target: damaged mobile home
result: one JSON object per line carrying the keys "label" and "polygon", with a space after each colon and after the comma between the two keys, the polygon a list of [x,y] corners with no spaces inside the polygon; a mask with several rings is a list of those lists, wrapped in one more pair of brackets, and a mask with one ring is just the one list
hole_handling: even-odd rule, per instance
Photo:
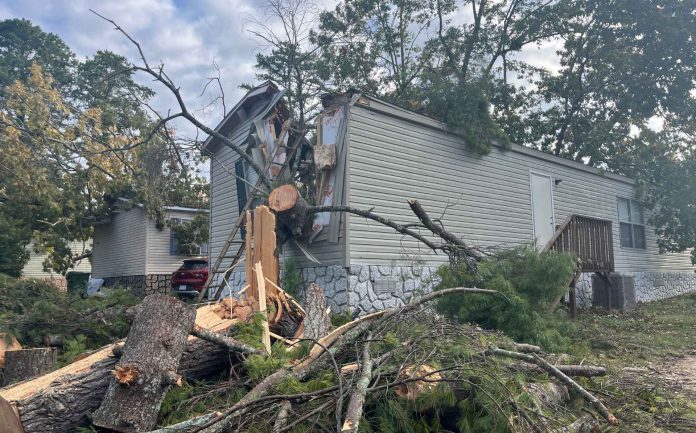
{"label": "damaged mobile home", "polygon": [[[303,142],[293,149],[293,137],[285,129],[289,114],[281,92],[273,83],[267,82],[249,91],[217,128],[268,169],[269,177],[279,184],[277,167],[290,164],[297,170],[296,186],[312,205],[339,206],[368,210],[405,225],[416,220],[406,200],[416,200],[433,215],[439,216],[443,226],[480,248],[515,245],[534,241],[540,246],[575,253],[581,263],[574,283],[580,304],[588,304],[606,281],[617,287],[633,288],[625,299],[613,299],[631,306],[633,291],[637,301],[648,301],[696,290],[696,278],[688,254],[661,254],[652,228],[646,224],[648,213],[634,197],[634,180],[517,145],[507,150],[495,145],[485,157],[469,150],[462,138],[450,132],[443,123],[360,93],[336,95],[324,98],[324,110],[318,120],[316,145]],[[401,304],[419,290],[428,290],[434,270],[449,259],[446,254],[436,254],[421,242],[374,221],[347,212],[319,212],[311,218],[312,227],[301,236],[290,234],[279,250],[280,259],[294,259],[306,283],[314,282],[323,287],[333,308],[368,311]],[[241,233],[230,239],[230,247],[222,252],[258,176],[237,153],[218,140],[209,138],[204,147],[211,157],[211,259],[221,258],[212,286],[235,291],[246,282],[244,266],[230,267],[242,240]],[[287,147],[271,161],[267,160],[277,145]]]}

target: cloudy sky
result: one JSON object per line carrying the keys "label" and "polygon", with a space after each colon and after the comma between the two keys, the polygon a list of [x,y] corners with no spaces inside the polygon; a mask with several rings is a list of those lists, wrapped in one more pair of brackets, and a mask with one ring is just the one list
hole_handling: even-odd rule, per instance
{"label": "cloudy sky", "polygon": [[[98,50],[107,49],[123,55],[135,62],[139,59],[136,49],[109,24],[90,12],[90,8],[117,22],[142,45],[150,63],[163,62],[168,73],[180,87],[191,108],[208,124],[216,124],[222,114],[221,107],[201,111],[216,96],[217,88],[200,97],[208,77],[216,75],[213,62],[219,65],[228,106],[241,96],[240,84],[254,82],[254,55],[261,47],[242,27],[247,16],[259,16],[258,2],[251,0],[199,0],[195,1],[141,0],[96,1],[92,0],[11,0],[0,3],[0,19],[13,18],[27,18],[47,32],[57,33],[81,59],[92,55]],[[154,106],[162,110],[173,107],[175,102],[165,91],[141,77],[141,82],[151,85],[158,93]]]}
{"label": "cloudy sky", "polygon": [[[189,106],[201,120],[214,127],[222,117],[222,108],[220,104],[204,109],[219,94],[215,86],[210,86],[207,93],[200,97],[209,77],[216,75],[213,62],[219,65],[228,108],[241,96],[240,83],[254,83],[254,54],[264,48],[243,28],[250,17],[263,18],[263,0],[58,0],[4,0],[0,5],[0,19],[13,18],[26,18],[46,31],[58,34],[81,59],[90,56],[100,49],[107,49],[123,55],[134,62],[138,60],[136,48],[109,24],[90,12],[90,8],[115,21],[141,43],[150,63],[163,62],[168,73],[180,87]],[[521,54],[540,66],[553,67],[558,43],[550,43],[543,47],[531,47]],[[164,113],[176,103],[164,88],[159,88],[141,75],[140,81],[153,87],[158,93],[153,105]],[[332,7],[338,0],[319,0],[320,7]],[[185,125],[180,125],[179,131],[191,136],[195,131]],[[466,20],[466,12],[462,12],[454,21]]]}

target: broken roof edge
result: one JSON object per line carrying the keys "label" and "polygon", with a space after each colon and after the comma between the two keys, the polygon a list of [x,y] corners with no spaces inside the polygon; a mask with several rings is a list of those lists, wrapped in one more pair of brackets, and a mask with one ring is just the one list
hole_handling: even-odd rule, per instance
{"label": "broken roof edge", "polygon": [[[449,129],[447,124],[425,115],[417,113],[382,100],[373,96],[361,93],[359,98],[356,99],[355,105],[384,114],[391,115],[407,121],[431,128],[440,130],[450,134],[460,136],[460,135]],[[546,153],[540,150],[513,143],[510,143],[510,148],[506,150],[504,145],[497,141],[492,140],[491,144],[506,151],[511,151],[523,154],[539,159],[565,166],[622,182],[632,185],[636,184],[635,180],[629,177],[614,173],[579,162]]]}
{"label": "broken roof edge", "polygon": [[[235,117],[239,117],[238,115],[241,109],[253,98],[257,97],[266,93],[271,93],[272,95],[276,95],[280,94],[280,97],[274,98],[276,104],[285,91],[280,89],[277,84],[270,80],[268,80],[250,89],[223,118],[214,129],[215,132],[219,133],[232,122]],[[202,146],[202,152],[211,152],[212,148],[220,141],[213,135],[209,135],[204,142]],[[268,113],[268,109],[264,109],[264,116]]]}

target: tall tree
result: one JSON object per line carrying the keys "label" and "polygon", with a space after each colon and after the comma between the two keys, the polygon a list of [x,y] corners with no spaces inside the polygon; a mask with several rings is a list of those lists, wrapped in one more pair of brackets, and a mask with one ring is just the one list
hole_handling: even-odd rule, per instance
{"label": "tall tree", "polygon": [[593,165],[606,165],[615,170],[621,167],[612,161],[623,156],[622,145],[629,136],[659,118],[678,128],[693,126],[695,110],[694,101],[691,96],[696,78],[696,41],[693,37],[693,30],[696,26],[695,5],[693,1],[576,0],[568,4],[575,11],[565,23],[565,44],[560,52],[561,70],[557,74],[546,72],[536,84],[545,103],[529,114],[532,118],[536,116],[550,127],[537,129],[530,145],[535,145],[556,155],[584,161]]}
{"label": "tall tree", "polygon": [[320,12],[314,3],[304,0],[265,0],[263,7],[264,15],[262,19],[251,17],[246,18],[246,28],[261,43],[262,51],[256,54],[256,67],[259,71],[256,75],[259,80],[271,80],[281,85],[286,91],[286,97],[289,108],[295,115],[300,125],[304,125],[316,115],[319,105],[318,95],[325,89],[323,81],[317,71],[321,66],[318,61],[318,46],[311,40],[311,33]]}
{"label": "tall tree", "polygon": [[489,103],[497,97],[508,113],[518,89],[508,83],[507,71],[524,67],[513,55],[527,45],[548,40],[560,32],[558,23],[564,7],[558,2],[543,0],[510,0],[499,2],[484,0],[466,0],[461,4],[452,0],[419,1],[409,0],[380,1],[375,0],[342,1],[334,10],[323,14],[316,39],[322,47],[323,60],[329,65],[330,77],[337,86],[354,86],[416,111],[421,111],[439,118],[465,137],[467,144],[477,151],[486,152],[493,138],[506,143],[506,136],[490,115],[495,111]]}
{"label": "tall tree", "polygon": [[73,80],[73,71],[76,64],[75,56],[68,46],[56,35],[52,33],[46,33],[26,19],[9,19],[0,21],[0,90],[18,80],[24,81],[29,77],[31,64],[35,62],[41,64],[45,71],[52,76],[59,87],[68,90]]}

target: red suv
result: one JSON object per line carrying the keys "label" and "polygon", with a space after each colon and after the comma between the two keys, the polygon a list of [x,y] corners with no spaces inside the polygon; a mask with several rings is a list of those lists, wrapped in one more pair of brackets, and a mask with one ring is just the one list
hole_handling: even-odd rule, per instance
{"label": "red suv", "polygon": [[172,275],[172,290],[174,294],[186,296],[196,296],[202,291],[208,276],[208,260],[205,258],[193,258],[184,260],[182,265]]}

